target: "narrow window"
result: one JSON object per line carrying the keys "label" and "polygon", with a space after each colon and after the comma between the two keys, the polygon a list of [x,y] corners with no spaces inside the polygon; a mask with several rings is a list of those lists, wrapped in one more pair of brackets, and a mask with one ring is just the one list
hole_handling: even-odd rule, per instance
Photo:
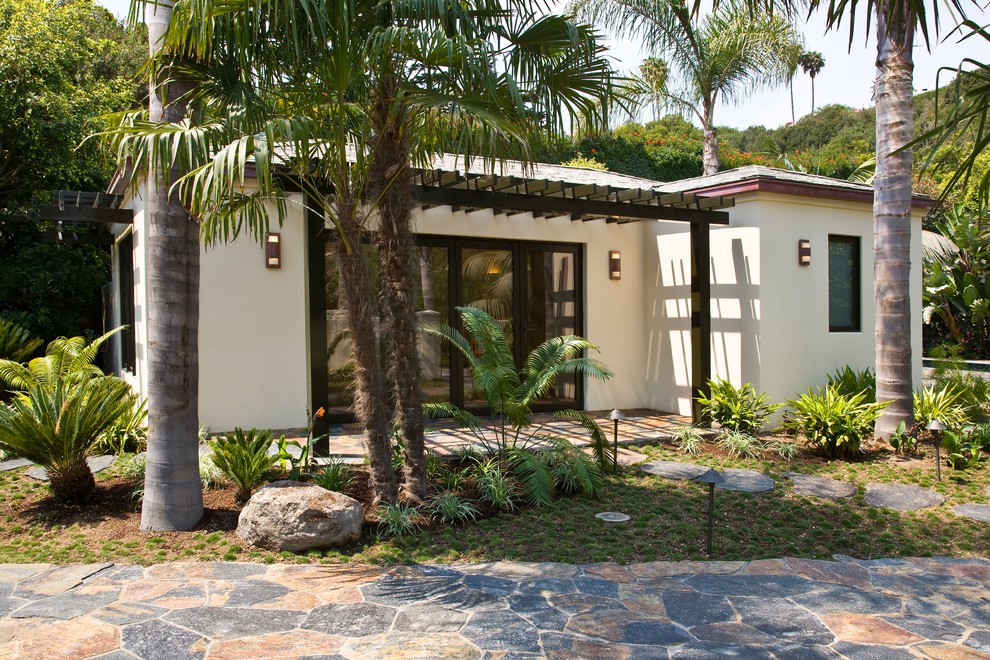
{"label": "narrow window", "polygon": [[829,332],[861,332],[861,258],[859,237],[828,235],[828,249],[829,263],[828,270],[829,292]]}

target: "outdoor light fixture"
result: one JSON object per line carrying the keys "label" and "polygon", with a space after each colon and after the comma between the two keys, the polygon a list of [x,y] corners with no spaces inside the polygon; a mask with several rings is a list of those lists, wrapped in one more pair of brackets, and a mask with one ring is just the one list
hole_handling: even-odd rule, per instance
{"label": "outdoor light fixture", "polygon": [[799,239],[798,244],[799,260],[799,264],[803,266],[807,266],[811,264],[811,244],[809,239]]}
{"label": "outdoor light fixture", "polygon": [[618,250],[611,250],[609,253],[609,278],[612,280],[621,280],[621,252]]}
{"label": "outdoor light fixture", "polygon": [[708,519],[706,544],[707,554],[710,558],[712,554],[713,519],[714,497],[714,490],[716,485],[725,481],[722,475],[714,469],[709,469],[708,471],[695,478],[695,481],[708,484],[709,488]]}
{"label": "outdoor light fixture", "polygon": [[265,239],[266,267],[270,269],[280,269],[281,265],[281,245],[279,233],[267,233]]}
{"label": "outdoor light fixture", "polygon": [[614,422],[613,443],[614,454],[613,459],[613,473],[617,475],[618,439],[618,429],[619,421],[627,419],[623,412],[617,409],[614,409],[609,413],[608,418]]}
{"label": "outdoor light fixture", "polygon": [[925,427],[932,432],[936,453],[937,480],[941,482],[941,472],[940,449],[942,433],[947,428],[939,419],[934,419]]}

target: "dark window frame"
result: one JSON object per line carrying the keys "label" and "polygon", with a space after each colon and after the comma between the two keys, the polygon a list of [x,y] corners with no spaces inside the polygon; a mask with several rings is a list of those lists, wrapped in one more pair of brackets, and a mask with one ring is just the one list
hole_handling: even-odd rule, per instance
{"label": "dark window frame", "polygon": [[[856,236],[828,234],[828,248],[829,267],[827,275],[828,287],[829,333],[852,332],[862,332],[862,237]],[[831,312],[831,303],[833,295],[831,273],[831,248],[832,244],[846,244],[852,247],[853,266],[852,270],[851,295],[852,323],[848,325],[840,325],[833,323]]]}

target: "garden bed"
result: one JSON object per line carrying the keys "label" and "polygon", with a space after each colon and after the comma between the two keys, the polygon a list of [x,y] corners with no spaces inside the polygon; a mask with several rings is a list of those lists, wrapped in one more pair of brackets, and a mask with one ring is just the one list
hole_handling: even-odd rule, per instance
{"label": "garden bed", "polygon": [[[657,478],[630,468],[617,477],[608,477],[604,493],[598,500],[571,496],[540,508],[522,507],[515,512],[499,514],[483,507],[477,523],[446,525],[421,519],[418,533],[379,541],[372,523],[367,524],[359,542],[347,548],[303,554],[277,553],[246,546],[234,533],[240,508],[232,486],[204,490],[205,515],[196,529],[187,533],[141,533],[139,513],[130,494],[141,482],[113,472],[98,477],[98,497],[87,505],[64,505],[52,499],[47,486],[26,476],[24,469],[0,474],[0,562],[90,562],[147,563],[182,560],[227,560],[273,562],[359,562],[370,563],[520,560],[584,563],[703,559],[707,492],[700,484]],[[861,558],[923,555],[990,556],[990,524],[956,516],[950,509],[957,504],[990,504],[990,470],[986,463],[962,472],[943,466],[943,481],[937,482],[931,446],[922,446],[917,454],[903,458],[876,442],[853,460],[831,460],[804,448],[790,461],[767,452],[762,458],[734,458],[715,443],[703,442],[700,453],[688,456],[667,445],[650,445],[641,449],[652,460],[689,461],[717,469],[748,468],[770,476],[778,481],[773,491],[759,495],[721,491],[717,492],[714,559],[747,560],[785,556],[828,558],[837,553]],[[868,506],[863,495],[866,483],[909,483],[936,490],[947,498],[943,506],[905,513]],[[781,474],[787,470],[852,482],[858,486],[857,495],[845,500],[829,500],[797,495]],[[608,524],[593,517],[600,511],[621,511],[633,517],[629,523]],[[366,480],[358,479],[350,493],[369,506]]]}

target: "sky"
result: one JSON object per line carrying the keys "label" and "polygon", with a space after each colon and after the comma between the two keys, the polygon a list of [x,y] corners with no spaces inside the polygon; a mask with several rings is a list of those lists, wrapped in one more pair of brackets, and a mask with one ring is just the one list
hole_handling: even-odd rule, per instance
{"label": "sky", "polygon": [[[840,104],[856,108],[871,107],[873,83],[875,76],[876,42],[875,35],[865,42],[865,20],[857,20],[857,36],[850,47],[846,23],[834,31],[826,32],[824,13],[820,12],[802,27],[806,49],[821,52],[826,64],[815,80],[815,105]],[[965,56],[986,62],[987,53],[978,46],[988,43],[983,39],[960,41],[957,35],[945,35],[949,30],[944,28],[938,40],[934,38],[929,53],[920,35],[916,36],[914,85],[917,92],[935,88],[939,67],[956,68]],[[757,125],[776,128],[791,121],[790,95],[787,86],[778,89],[759,91],[736,105],[720,105],[715,114],[716,124],[742,128]],[[608,39],[617,67],[624,71],[635,71],[646,55],[637,44]],[[811,80],[799,70],[794,82],[795,113],[798,119],[811,111]],[[129,0],[96,0],[120,18],[126,16]],[[985,22],[986,15],[970,15],[981,24]],[[943,81],[951,80],[951,74],[943,74]]]}

